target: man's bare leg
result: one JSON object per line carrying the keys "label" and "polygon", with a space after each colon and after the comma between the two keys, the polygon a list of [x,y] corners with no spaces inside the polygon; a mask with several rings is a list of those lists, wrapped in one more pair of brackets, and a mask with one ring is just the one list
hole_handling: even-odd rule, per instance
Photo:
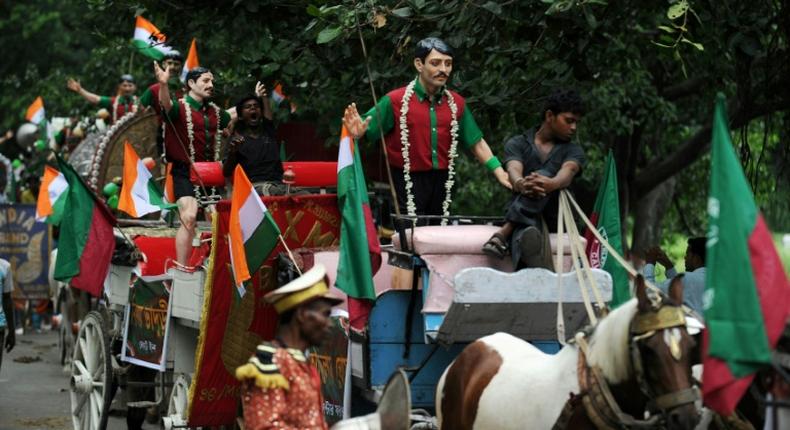
{"label": "man's bare leg", "polygon": [[198,202],[194,197],[186,196],[178,199],[177,203],[178,205],[181,224],[176,234],[176,244],[177,262],[182,265],[186,265],[192,250],[192,241],[194,237],[196,228],[196,219],[198,208]]}

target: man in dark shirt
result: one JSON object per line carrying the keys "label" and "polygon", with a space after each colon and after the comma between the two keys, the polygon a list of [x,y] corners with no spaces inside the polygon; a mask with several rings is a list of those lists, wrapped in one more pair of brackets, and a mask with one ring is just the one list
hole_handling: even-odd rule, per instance
{"label": "man in dark shirt", "polygon": [[256,95],[251,95],[243,98],[235,105],[238,118],[234,132],[230,139],[227,155],[223,165],[223,172],[226,178],[232,177],[236,165],[240,164],[260,195],[276,195],[283,194],[285,190],[282,180],[283,170],[276,139],[271,106],[264,87],[259,82],[256,86]]}
{"label": "man in dark shirt", "polygon": [[550,95],[544,107],[543,121],[539,127],[530,129],[526,133],[511,138],[505,144],[505,163],[514,193],[505,215],[506,224],[482,247],[485,253],[502,259],[510,246],[514,268],[531,267],[551,267],[548,238],[544,236],[544,218],[553,211],[545,209],[558,197],[558,190],[568,187],[574,178],[581,170],[586,160],[582,147],[570,142],[576,131],[577,124],[584,112],[583,102],[578,93],[572,90],[559,90]]}

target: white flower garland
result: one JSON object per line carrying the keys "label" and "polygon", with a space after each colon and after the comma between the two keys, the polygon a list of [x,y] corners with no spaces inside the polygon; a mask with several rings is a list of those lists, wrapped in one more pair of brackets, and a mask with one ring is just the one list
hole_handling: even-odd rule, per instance
{"label": "white flower garland", "polygon": [[[112,118],[113,124],[117,119],[117,115],[118,101],[121,96],[115,96],[112,107]],[[124,116],[129,113],[136,113],[138,105],[138,100],[137,96],[132,96],[132,100],[131,111],[124,111]]]}
{"label": "white flower garland", "polygon": [[[184,108],[184,112],[189,143],[190,161],[194,164],[196,155],[194,144],[194,124],[192,118],[192,111],[185,97],[181,98],[180,102]],[[214,135],[215,140],[214,145],[214,156],[212,161],[217,161],[220,159],[221,139],[221,134],[219,128],[219,124],[221,120],[221,112],[219,106],[210,101],[209,105],[215,112],[217,119],[217,126]],[[194,192],[196,197],[200,197],[200,185],[194,185]],[[216,187],[211,187],[211,196],[216,196]],[[209,145],[207,141],[205,145]]]}
{"label": "white flower garland", "polygon": [[[404,175],[405,189],[407,196],[407,212],[409,216],[416,216],[416,206],[414,202],[414,197],[412,192],[413,184],[411,180],[410,171],[411,166],[409,152],[410,145],[407,118],[409,102],[414,93],[414,88],[418,79],[415,79],[407,85],[404,95],[401,102],[401,114],[399,120],[401,133],[400,137],[402,146],[401,151],[404,163]],[[448,155],[448,177],[445,183],[445,198],[442,204],[443,217],[449,216],[449,208],[452,201],[452,187],[454,183],[454,161],[457,156],[458,136],[459,129],[458,116],[458,108],[453,96],[446,88],[443,93],[447,97],[448,105],[451,111],[451,144]],[[447,218],[442,218],[441,225],[447,225]]]}

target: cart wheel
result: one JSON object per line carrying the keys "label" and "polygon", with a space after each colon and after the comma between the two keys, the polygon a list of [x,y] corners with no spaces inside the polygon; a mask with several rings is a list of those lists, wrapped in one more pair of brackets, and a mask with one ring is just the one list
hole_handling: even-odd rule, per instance
{"label": "cart wheel", "polygon": [[106,428],[111,400],[112,371],[108,347],[110,342],[106,339],[101,315],[97,312],[93,311],[87,314],[83,320],[75,343],[71,368],[70,390],[72,417],[75,429],[102,429]]}
{"label": "cart wheel", "polygon": [[168,404],[167,415],[162,420],[162,424],[165,430],[170,430],[177,427],[184,427],[187,423],[186,413],[187,413],[189,387],[191,382],[190,376],[186,374],[179,374],[176,378],[173,385]]}

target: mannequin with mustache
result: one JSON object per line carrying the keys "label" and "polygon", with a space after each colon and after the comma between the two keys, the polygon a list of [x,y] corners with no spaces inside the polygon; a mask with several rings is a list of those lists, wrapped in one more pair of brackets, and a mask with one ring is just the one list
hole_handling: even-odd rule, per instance
{"label": "mannequin with mustache", "polygon": [[[377,105],[360,117],[354,102],[346,108],[343,123],[353,137],[358,139],[365,135],[369,141],[378,141],[383,134],[399,207],[405,214],[407,207],[407,180],[411,182],[411,198],[416,208],[416,215],[442,215],[448,187],[448,172],[453,156],[450,152],[453,139],[451,131],[453,120],[458,122],[457,153],[467,148],[480,163],[486,165],[501,185],[512,189],[508,176],[486,142],[462,96],[446,89],[453,67],[454,54],[452,48],[440,39],[431,37],[417,43],[414,58],[414,66],[417,72],[417,78],[407,86],[392,91],[380,99]],[[403,146],[401,123],[404,118],[408,129],[408,172],[404,172],[406,161],[402,150]],[[454,116],[451,105],[453,101],[457,109]],[[405,96],[407,112],[403,114]],[[410,87],[413,94],[406,93]]]}
{"label": "mannequin with mustache", "polygon": [[210,101],[214,94],[214,77],[210,70],[200,67],[190,70],[185,79],[187,94],[178,100],[172,98],[167,84],[172,72],[170,67],[162,68],[156,61],[153,68],[160,86],[158,95],[162,110],[163,121],[169,129],[174,129],[176,139],[166,140],[165,150],[168,161],[174,163],[171,171],[181,224],[176,234],[176,251],[178,264],[185,265],[191,252],[193,238],[195,233],[198,204],[196,193],[204,193],[203,189],[192,184],[190,180],[190,173],[192,162],[219,161],[217,154],[218,137],[230,121],[230,114]]}

